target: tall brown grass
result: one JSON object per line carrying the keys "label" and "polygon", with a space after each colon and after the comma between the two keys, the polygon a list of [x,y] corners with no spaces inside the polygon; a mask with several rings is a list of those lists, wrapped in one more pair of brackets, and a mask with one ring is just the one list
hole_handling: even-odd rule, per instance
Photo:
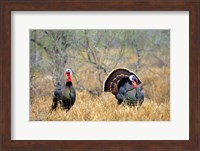
{"label": "tall brown grass", "polygon": [[[57,110],[51,113],[50,111],[52,102],[52,98],[50,95],[46,96],[42,96],[36,97],[31,98],[30,113],[30,120],[33,121],[37,120],[46,121],[166,121],[170,120],[170,95],[169,78],[170,72],[169,68],[165,67],[161,68],[155,67],[150,70],[143,69],[138,74],[143,82],[143,90],[145,95],[145,99],[143,104],[139,107],[132,107],[125,105],[117,105],[117,102],[114,96],[110,93],[102,93],[98,96],[93,95],[86,91],[77,91],[77,96],[76,101],[73,107],[67,112],[58,107]],[[53,85],[48,84],[51,81],[44,81],[49,86],[49,90],[53,90]]]}

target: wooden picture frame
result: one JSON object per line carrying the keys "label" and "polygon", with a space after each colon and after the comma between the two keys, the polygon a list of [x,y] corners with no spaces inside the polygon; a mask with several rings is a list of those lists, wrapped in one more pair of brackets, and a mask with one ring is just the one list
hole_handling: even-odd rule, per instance
{"label": "wooden picture frame", "polygon": [[[173,1],[151,0],[137,1],[139,0],[129,0],[125,1],[119,0],[109,0],[104,2],[99,0],[75,0],[77,1],[69,0],[61,0],[57,1],[51,0],[2,0],[0,3],[0,66],[0,131],[0,150],[6,151],[9,150],[83,150],[193,150],[200,150],[200,86],[200,70],[199,72],[200,62],[199,58],[200,56],[200,20],[200,4],[199,0],[177,0]],[[113,140],[109,141],[103,140],[76,140],[78,141],[71,140],[67,141],[63,140],[51,141],[46,140],[42,141],[36,140],[38,141],[25,140],[21,141],[15,140],[11,140],[11,12],[14,11],[189,11],[189,89],[189,140],[129,140],[125,141],[119,140]]]}

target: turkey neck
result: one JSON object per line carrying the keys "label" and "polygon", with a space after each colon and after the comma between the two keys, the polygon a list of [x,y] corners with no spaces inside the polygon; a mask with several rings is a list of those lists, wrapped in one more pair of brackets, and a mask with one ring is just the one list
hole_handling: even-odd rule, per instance
{"label": "turkey neck", "polygon": [[133,88],[137,88],[137,85],[135,81],[133,80],[132,82]]}
{"label": "turkey neck", "polygon": [[66,87],[67,87],[71,88],[72,84],[72,82],[68,82],[66,83]]}
{"label": "turkey neck", "polygon": [[72,86],[72,82],[71,77],[68,73],[67,77],[66,86],[71,87]]}
{"label": "turkey neck", "polygon": [[67,78],[67,82],[72,82],[71,77],[68,73]]}

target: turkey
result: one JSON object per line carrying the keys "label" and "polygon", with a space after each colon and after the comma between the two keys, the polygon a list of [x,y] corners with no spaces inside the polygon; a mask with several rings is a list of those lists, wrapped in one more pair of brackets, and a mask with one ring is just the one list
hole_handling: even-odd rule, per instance
{"label": "turkey", "polygon": [[103,85],[103,91],[106,92],[111,92],[115,97],[118,101],[118,104],[120,104],[123,102],[129,105],[135,105],[138,103],[141,105],[143,103],[144,99],[144,95],[140,87],[142,83],[142,82],[138,76],[132,71],[128,70],[130,69],[122,68],[117,68],[110,72],[106,78]]}
{"label": "turkey", "polygon": [[63,108],[67,110],[68,110],[74,105],[76,98],[76,92],[73,86],[72,80],[71,78],[72,74],[72,70],[71,69],[67,69],[64,73],[65,78],[66,76],[66,82],[64,86],[63,84],[63,86],[59,84],[55,87],[57,87],[54,92],[53,94],[53,98],[52,111],[56,109],[58,105],[59,102]]}

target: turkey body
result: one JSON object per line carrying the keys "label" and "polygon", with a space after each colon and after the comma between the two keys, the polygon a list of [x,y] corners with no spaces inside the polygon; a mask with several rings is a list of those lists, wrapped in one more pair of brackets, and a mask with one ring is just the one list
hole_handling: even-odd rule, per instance
{"label": "turkey body", "polygon": [[132,85],[128,82],[127,81],[124,85],[120,86],[118,92],[115,96],[118,101],[118,104],[120,104],[124,101],[131,102],[137,101],[136,97],[136,93],[135,89],[133,89]]}
{"label": "turkey body", "polygon": [[67,84],[64,86],[57,86],[56,90],[54,91],[53,98],[52,111],[56,109],[58,105],[59,102],[60,104],[63,109],[67,109],[68,110],[74,105],[76,98],[76,92],[74,88],[70,82],[69,84]]}
{"label": "turkey body", "polygon": [[144,99],[144,95],[140,88],[141,87],[133,88],[133,87],[131,83],[127,82],[124,85],[119,88],[118,92],[115,96],[118,101],[118,104],[121,104],[123,101],[129,105],[136,105],[137,103],[138,101],[140,105],[143,103]]}
{"label": "turkey body", "polygon": [[[118,102],[118,104],[121,104],[123,102],[129,105],[135,105],[138,103],[141,105],[143,103],[144,99],[144,94],[142,91],[140,86],[142,82],[137,75],[133,72],[125,68],[119,68],[114,70],[109,74],[104,82],[103,92],[110,92],[114,95]],[[135,88],[129,78],[130,75],[134,75],[136,77],[137,81],[136,80],[137,86],[137,88]]]}

